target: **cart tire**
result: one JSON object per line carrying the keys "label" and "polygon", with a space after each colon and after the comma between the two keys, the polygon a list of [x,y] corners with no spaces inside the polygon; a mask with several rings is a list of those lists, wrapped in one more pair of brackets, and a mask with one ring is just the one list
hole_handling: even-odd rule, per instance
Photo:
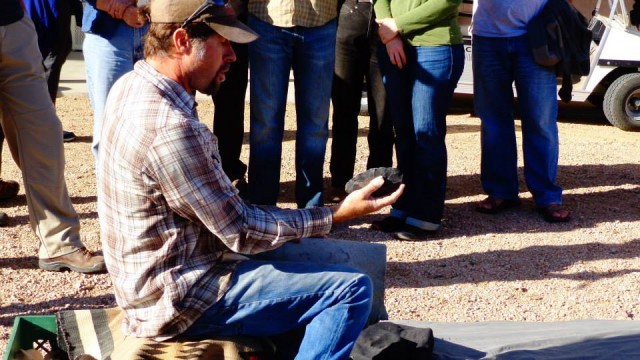
{"label": "cart tire", "polygon": [[611,83],[605,93],[602,106],[605,115],[608,121],[613,125],[625,131],[640,131],[640,73],[629,73],[621,76]]}

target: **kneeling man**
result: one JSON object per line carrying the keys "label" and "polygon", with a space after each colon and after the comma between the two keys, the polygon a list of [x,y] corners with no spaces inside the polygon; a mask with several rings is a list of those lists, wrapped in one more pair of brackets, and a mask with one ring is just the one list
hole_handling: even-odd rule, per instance
{"label": "kneeling man", "polygon": [[163,340],[179,335],[191,337],[244,335],[270,336],[304,326],[305,332],[297,359],[346,359],[366,320],[371,306],[371,280],[350,267],[300,263],[251,260],[239,254],[253,254],[274,249],[291,240],[327,234],[333,224],[375,211],[394,202],[404,187],[384,198],[374,198],[370,195],[383,184],[382,178],[375,179],[367,186],[351,194],[336,206],[294,210],[256,206],[244,202],[222,170],[216,139],[204,124],[198,121],[194,91],[211,94],[218,88],[235,57],[229,41],[246,43],[256,39],[255,33],[237,20],[230,7],[203,0],[151,0],[148,10],[151,22],[145,45],[145,60],[137,63],[133,71],[122,77],[112,88],[106,106],[98,168],[98,201],[105,262],[113,280],[117,302],[126,314],[124,326],[126,334]]}

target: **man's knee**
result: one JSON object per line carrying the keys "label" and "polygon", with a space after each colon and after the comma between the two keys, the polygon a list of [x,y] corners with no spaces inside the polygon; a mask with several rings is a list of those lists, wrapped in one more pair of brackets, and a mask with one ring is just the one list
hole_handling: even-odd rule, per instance
{"label": "man's knee", "polygon": [[357,304],[361,304],[367,308],[369,313],[373,298],[373,285],[372,281],[368,275],[359,272],[354,274],[353,278],[349,286],[347,291],[351,294],[352,303]]}

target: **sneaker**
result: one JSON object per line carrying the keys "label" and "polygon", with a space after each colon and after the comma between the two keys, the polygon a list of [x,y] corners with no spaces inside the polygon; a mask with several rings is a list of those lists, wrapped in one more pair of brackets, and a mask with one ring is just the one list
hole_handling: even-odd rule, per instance
{"label": "sneaker", "polygon": [[76,139],[76,135],[72,132],[68,131],[63,131],[63,142],[71,142],[75,140]]}
{"label": "sneaker", "polygon": [[437,231],[433,230],[427,230],[408,224],[404,224],[400,230],[396,232],[394,232],[393,237],[399,240],[408,241],[421,241],[428,240],[434,236]]}
{"label": "sneaker", "polygon": [[344,186],[340,187],[337,187],[331,186],[329,193],[329,202],[332,203],[338,203],[342,201],[348,194],[347,193],[344,189]]}
{"label": "sneaker", "polygon": [[20,187],[18,182],[10,180],[0,180],[0,200],[7,200],[13,198],[18,194]]}
{"label": "sneaker", "polygon": [[400,230],[405,223],[405,220],[398,217],[392,216],[388,216],[381,220],[373,221],[371,225],[372,229],[388,233],[392,233]]}
{"label": "sneaker", "polygon": [[94,255],[94,254],[85,248],[81,248],[68,254],[52,258],[44,259],[39,259],[39,267],[44,270],[51,271],[59,271],[68,270],[81,273],[91,273],[104,272],[106,269],[103,256]]}
{"label": "sneaker", "polygon": [[0,212],[0,227],[3,227],[7,225],[9,218],[9,217],[6,213],[2,212]]}

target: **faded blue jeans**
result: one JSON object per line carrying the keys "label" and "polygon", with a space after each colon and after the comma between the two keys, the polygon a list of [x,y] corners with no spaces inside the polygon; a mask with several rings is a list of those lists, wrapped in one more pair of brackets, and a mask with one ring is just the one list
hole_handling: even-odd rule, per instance
{"label": "faded blue jeans", "polygon": [[388,114],[392,120],[396,135],[396,148],[398,167],[403,174],[403,181],[406,186],[404,193],[393,206],[392,215],[404,219],[408,224],[428,230],[434,230],[439,227],[443,215],[446,189],[447,165],[447,150],[445,142],[446,130],[446,118],[453,93],[464,67],[464,50],[462,44],[437,46],[409,46],[405,42],[406,66],[401,69],[391,64],[384,45],[379,48],[379,61],[387,94]]}
{"label": "faded blue jeans", "polygon": [[92,152],[97,161],[104,109],[109,91],[115,82],[123,75],[132,70],[135,62],[143,58],[143,38],[149,25],[135,29],[121,22],[113,31],[113,35],[108,39],[96,34],[86,33],[83,45],[83,51],[86,70],[88,94],[92,105],[94,117]]}
{"label": "faded blue jeans", "polygon": [[296,201],[298,208],[323,206],[323,170],[326,145],[328,138],[328,118],[335,58],[336,20],[331,21],[323,26],[308,28],[298,26],[289,28],[276,27],[249,15],[248,25],[261,36],[249,45],[250,77],[250,146],[249,169],[249,200],[254,204],[275,205],[279,194],[282,144],[284,133],[284,120],[290,72],[293,68],[295,91],[296,118],[295,142],[295,158],[296,180],[295,191]]}
{"label": "faded blue jeans", "polygon": [[543,67],[535,63],[529,45],[528,38],[525,36],[506,38],[473,37],[473,62],[475,111],[482,121],[481,140],[482,153],[481,162],[481,180],[484,191],[491,197],[514,200],[518,198],[519,191],[517,169],[517,148],[514,118],[514,97],[512,85],[515,81],[518,98],[519,113],[521,117],[522,143],[524,159],[524,175],[527,186],[533,197],[537,207],[544,207],[555,203],[562,204],[562,188],[556,183],[559,149],[557,121],[557,83],[554,69]]}
{"label": "faded blue jeans", "polygon": [[221,300],[208,309],[182,336],[189,338],[242,335],[257,336],[271,336],[284,333],[300,327],[305,327],[305,334],[295,359],[319,360],[324,359],[347,359],[356,340],[365,325],[371,308],[372,288],[371,280],[365,275],[345,266],[300,262],[246,260],[240,262],[233,276],[230,288]]}

